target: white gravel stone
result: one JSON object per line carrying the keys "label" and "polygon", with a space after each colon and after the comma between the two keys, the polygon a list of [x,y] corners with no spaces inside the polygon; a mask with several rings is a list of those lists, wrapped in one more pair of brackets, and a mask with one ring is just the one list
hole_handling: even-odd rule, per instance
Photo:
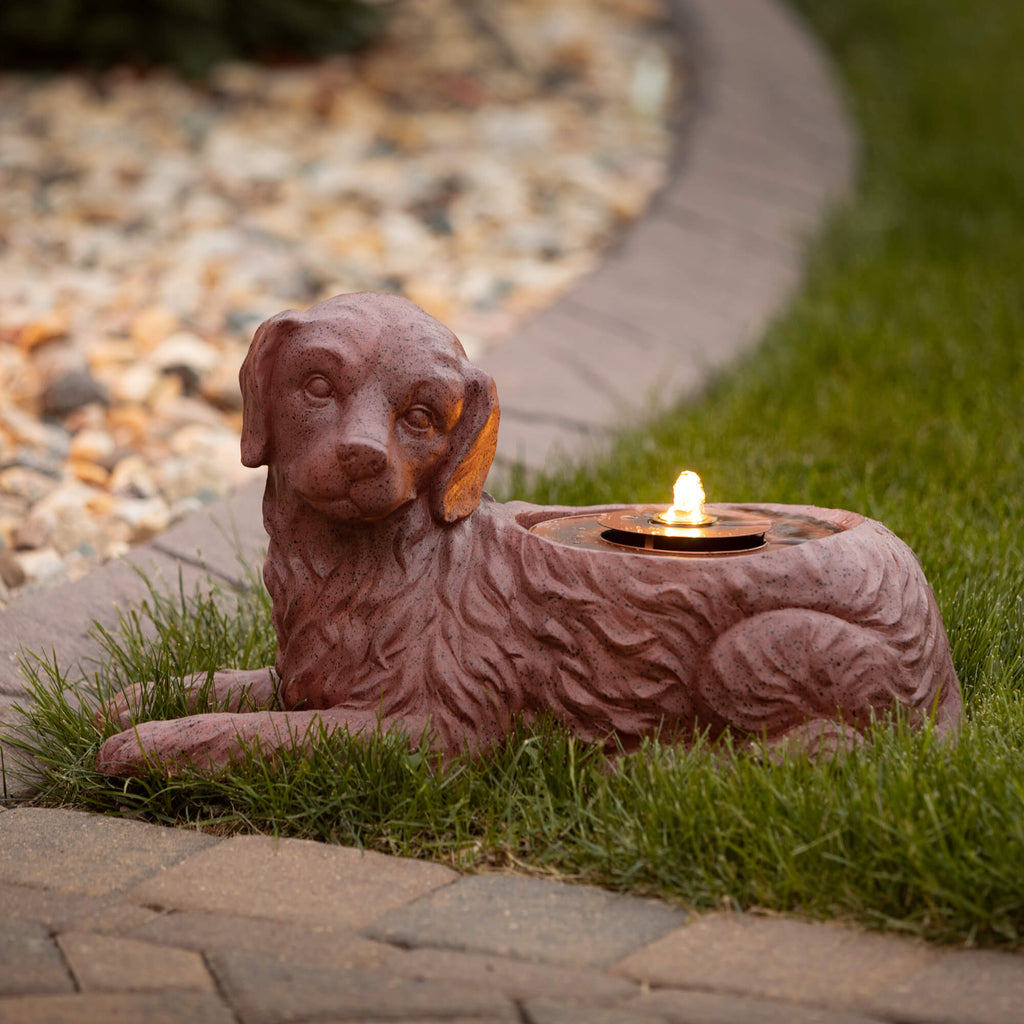
{"label": "white gravel stone", "polygon": [[58,486],[58,480],[52,476],[24,466],[15,465],[0,471],[0,494],[17,499],[17,505],[26,507],[38,502]]}
{"label": "white gravel stone", "polygon": [[70,458],[82,460],[98,464],[109,468],[113,461],[116,451],[116,442],[108,431],[93,428],[81,430],[73,436],[70,443],[69,454]]}
{"label": "white gravel stone", "polygon": [[148,463],[145,459],[137,455],[129,455],[118,462],[113,468],[107,485],[110,492],[115,495],[130,495],[141,498],[151,498],[157,495],[158,490]]}
{"label": "white gravel stone", "polygon": [[121,404],[132,405],[145,405],[158,385],[161,375],[159,371],[151,362],[140,362],[133,365],[118,369],[111,368],[104,376],[109,385],[113,399]]}
{"label": "white gravel stone", "polygon": [[170,367],[185,367],[191,370],[200,378],[216,368],[221,359],[221,354],[217,348],[194,333],[186,331],[180,331],[174,333],[158,345],[151,355],[152,362],[158,367],[165,370]]}
{"label": "white gravel stone", "polygon": [[160,498],[119,499],[113,509],[111,515],[127,524],[131,530],[129,541],[137,542],[151,538],[166,529],[172,521],[171,513],[166,503]]}
{"label": "white gravel stone", "polygon": [[70,439],[65,431],[59,427],[40,421],[16,405],[8,405],[0,408],[0,424],[9,434],[13,440],[24,443],[43,452],[63,456],[67,455],[70,445]]}
{"label": "white gravel stone", "polygon": [[[398,290],[453,327],[473,356],[512,333],[527,316],[558,298],[642,208],[664,179],[672,138],[670,121],[681,79],[659,0],[514,0],[470,7],[444,0],[399,3],[384,38],[356,58],[337,56],[290,69],[223,64],[204,87],[165,74],[46,77],[0,74],[0,494],[18,503],[0,504],[0,537],[38,543],[37,583],[58,551],[78,573],[93,548],[100,559],[256,473],[240,466],[238,369],[257,323],[284,308],[301,308],[338,291]],[[45,395],[53,422],[43,421]]]}
{"label": "white gravel stone", "polygon": [[103,524],[97,512],[106,506],[105,496],[102,491],[75,480],[66,480],[35,505],[15,532],[15,546],[27,548],[53,547],[63,555],[83,545],[97,546],[103,539]]}
{"label": "white gravel stone", "polygon": [[16,556],[20,567],[28,584],[56,585],[68,580],[68,571],[65,562],[60,553],[52,548],[40,548],[35,550],[18,553]]}

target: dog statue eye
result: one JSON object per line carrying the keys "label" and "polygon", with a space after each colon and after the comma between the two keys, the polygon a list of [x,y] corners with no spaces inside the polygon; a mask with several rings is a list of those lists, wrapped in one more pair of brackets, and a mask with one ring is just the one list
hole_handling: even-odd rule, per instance
{"label": "dog statue eye", "polygon": [[406,425],[415,431],[426,431],[433,427],[434,421],[432,414],[426,407],[417,405],[412,407],[404,413],[403,419]]}
{"label": "dog statue eye", "polygon": [[328,379],[320,375],[314,375],[307,379],[304,385],[305,392],[310,396],[316,399],[325,399],[330,397],[333,392],[332,386]]}

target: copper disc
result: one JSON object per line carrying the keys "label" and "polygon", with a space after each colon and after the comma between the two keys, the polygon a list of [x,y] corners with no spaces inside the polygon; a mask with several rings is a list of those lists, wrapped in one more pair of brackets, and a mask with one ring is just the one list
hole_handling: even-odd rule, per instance
{"label": "copper disc", "polygon": [[715,538],[730,539],[763,537],[771,527],[771,521],[762,517],[750,516],[738,511],[730,511],[716,518],[711,524],[704,526],[685,526],[664,524],[653,517],[665,510],[660,506],[641,506],[608,512],[597,516],[597,521],[607,529],[637,534],[677,539],[714,542]]}

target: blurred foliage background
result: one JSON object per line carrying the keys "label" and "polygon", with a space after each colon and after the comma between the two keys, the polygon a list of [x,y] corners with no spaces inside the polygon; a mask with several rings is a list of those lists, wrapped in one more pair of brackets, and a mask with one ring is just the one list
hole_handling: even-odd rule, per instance
{"label": "blurred foliage background", "polygon": [[190,78],[201,77],[217,62],[229,59],[276,61],[355,50],[373,38],[383,22],[388,4],[371,0],[150,0],[144,4],[132,0],[5,0],[0,6],[0,68],[25,70],[105,69],[119,64],[137,67],[170,66]]}

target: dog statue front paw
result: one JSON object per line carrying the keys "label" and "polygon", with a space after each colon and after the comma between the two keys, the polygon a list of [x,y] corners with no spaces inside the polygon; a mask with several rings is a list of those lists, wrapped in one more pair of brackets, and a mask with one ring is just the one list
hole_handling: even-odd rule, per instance
{"label": "dog statue front paw", "polygon": [[[181,684],[188,708],[194,712],[203,702],[218,710],[236,712],[249,712],[276,708],[277,692],[277,680],[270,668],[255,670],[224,669],[213,673],[212,677],[206,672],[195,673],[182,679]],[[114,694],[95,715],[95,725],[102,731],[110,724],[127,730],[133,723],[145,720],[146,698],[155,684],[149,682],[134,684]]]}
{"label": "dog statue front paw", "polygon": [[120,776],[137,776],[156,771],[172,776],[190,768],[206,772],[229,765],[240,756],[247,745],[260,743],[260,716],[214,713],[194,715],[178,719],[150,721],[136,724],[108,738],[101,746],[97,756],[97,769],[104,774]]}

